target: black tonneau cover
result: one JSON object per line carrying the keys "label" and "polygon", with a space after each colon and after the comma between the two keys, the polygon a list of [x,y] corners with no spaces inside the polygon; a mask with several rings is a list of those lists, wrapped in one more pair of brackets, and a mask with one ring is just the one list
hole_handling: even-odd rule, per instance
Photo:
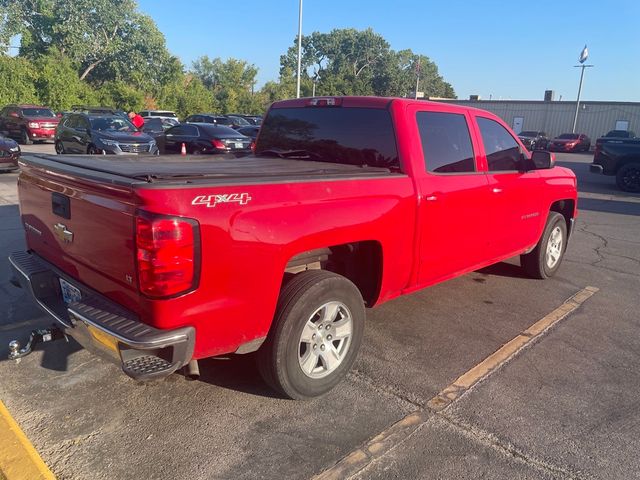
{"label": "black tonneau cover", "polygon": [[378,177],[392,174],[389,169],[373,167],[281,158],[249,156],[238,158],[232,155],[196,156],[155,156],[67,155],[25,154],[21,160],[31,164],[68,172],[86,178],[96,178],[113,183],[135,183],[131,181],[150,183],[205,180],[216,183],[238,182],[309,180],[323,178]]}

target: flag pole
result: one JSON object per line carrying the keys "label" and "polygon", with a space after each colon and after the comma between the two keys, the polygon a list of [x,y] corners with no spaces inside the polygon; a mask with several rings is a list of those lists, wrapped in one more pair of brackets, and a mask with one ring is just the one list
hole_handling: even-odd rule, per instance
{"label": "flag pole", "polygon": [[578,118],[580,102],[581,92],[582,88],[585,69],[589,67],[593,67],[593,65],[585,65],[584,62],[588,59],[588,54],[587,45],[585,45],[579,57],[579,61],[580,65],[576,65],[573,67],[581,68],[581,72],[578,91],[576,104],[576,108],[573,122],[572,133],[576,133],[577,122]]}

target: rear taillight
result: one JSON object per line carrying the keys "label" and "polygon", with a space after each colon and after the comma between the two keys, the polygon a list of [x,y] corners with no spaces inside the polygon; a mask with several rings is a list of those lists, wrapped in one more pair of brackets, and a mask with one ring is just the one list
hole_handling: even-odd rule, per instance
{"label": "rear taillight", "polygon": [[199,280],[200,244],[199,226],[196,220],[183,218],[154,215],[143,212],[136,217],[136,251],[138,279],[140,291],[147,296],[155,298],[165,298],[185,293],[196,288]]}
{"label": "rear taillight", "polygon": [[220,149],[225,149],[227,148],[225,144],[221,141],[217,139],[213,139],[212,142],[211,142],[214,147]]}

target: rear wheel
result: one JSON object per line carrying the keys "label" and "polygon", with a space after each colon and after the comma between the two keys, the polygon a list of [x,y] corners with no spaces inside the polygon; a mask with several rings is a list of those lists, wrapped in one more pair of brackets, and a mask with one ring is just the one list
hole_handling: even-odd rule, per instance
{"label": "rear wheel", "polygon": [[21,132],[21,143],[25,145],[29,145],[33,144],[33,142],[29,136],[28,131],[25,129],[24,128]]}
{"label": "rear wheel", "polygon": [[622,166],[618,171],[616,175],[616,182],[619,188],[624,191],[636,193],[640,192],[640,163],[629,163]]}
{"label": "rear wheel", "polygon": [[533,278],[544,279],[548,278],[554,275],[560,266],[567,244],[567,228],[564,216],[557,212],[550,212],[545,229],[541,238],[533,251],[527,254],[521,255],[521,265],[527,274]]}
{"label": "rear wheel", "polygon": [[272,327],[266,342],[258,353],[258,367],[264,379],[271,387],[292,399],[307,399],[323,395],[339,383],[350,369],[356,357],[364,332],[364,302],[358,289],[351,281],[335,273],[319,270],[309,270],[293,276],[282,289]]}
{"label": "rear wheel", "polygon": [[89,145],[88,150],[87,148],[87,153],[91,155],[98,155],[102,154],[102,151],[93,145]]}

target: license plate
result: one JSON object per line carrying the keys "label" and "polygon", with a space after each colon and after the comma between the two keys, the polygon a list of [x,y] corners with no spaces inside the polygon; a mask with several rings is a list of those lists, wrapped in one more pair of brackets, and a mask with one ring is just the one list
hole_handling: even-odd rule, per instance
{"label": "license plate", "polygon": [[80,290],[63,279],[61,277],[59,280],[63,299],[66,304],[81,300],[81,294]]}
{"label": "license plate", "polygon": [[235,148],[239,149],[243,148],[243,143],[237,142],[239,143],[235,143]]}

